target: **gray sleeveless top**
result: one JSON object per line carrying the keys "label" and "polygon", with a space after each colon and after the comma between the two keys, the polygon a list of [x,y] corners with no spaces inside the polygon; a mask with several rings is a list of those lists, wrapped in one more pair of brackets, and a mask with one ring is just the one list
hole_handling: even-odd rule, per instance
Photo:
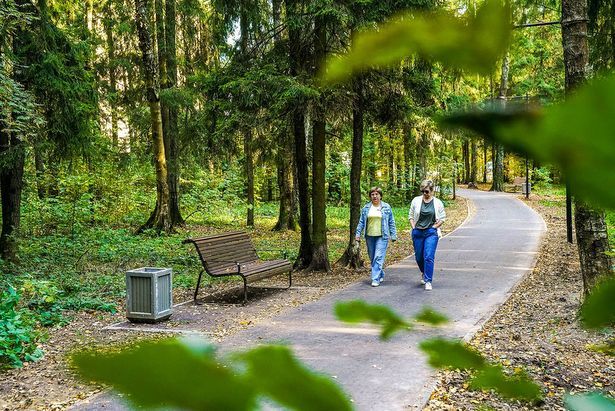
{"label": "gray sleeveless top", "polygon": [[431,228],[436,221],[435,216],[435,208],[433,199],[428,203],[423,202],[425,201],[421,201],[421,208],[419,218],[416,224],[416,228],[420,229],[424,229]]}

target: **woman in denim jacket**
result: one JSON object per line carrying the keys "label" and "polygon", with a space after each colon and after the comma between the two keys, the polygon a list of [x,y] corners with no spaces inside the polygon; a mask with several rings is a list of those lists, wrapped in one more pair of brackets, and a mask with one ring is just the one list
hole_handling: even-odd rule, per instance
{"label": "woman in denim jacket", "polygon": [[446,217],[443,203],[438,199],[433,196],[434,188],[433,180],[424,180],[421,184],[420,188],[423,195],[415,197],[411,203],[409,214],[409,218],[412,229],[412,237],[415,253],[415,258],[421,274],[421,284],[424,284],[426,290],[432,290],[432,284],[436,249],[441,232],[440,227],[443,223]]}
{"label": "woman in denim jacket", "polygon": [[356,241],[359,242],[363,230],[365,230],[365,236],[368,253],[371,264],[371,285],[376,288],[384,279],[384,274],[383,267],[389,240],[393,241],[397,241],[397,235],[395,222],[392,210],[389,204],[382,201],[382,189],[378,187],[373,187],[369,192],[371,202],[366,204],[362,209],[359,222],[356,231]]}

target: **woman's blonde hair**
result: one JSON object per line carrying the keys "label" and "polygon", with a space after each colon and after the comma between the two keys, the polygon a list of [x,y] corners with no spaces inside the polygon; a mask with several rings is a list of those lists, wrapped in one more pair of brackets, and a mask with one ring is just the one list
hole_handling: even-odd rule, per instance
{"label": "woman's blonde hair", "polygon": [[429,189],[430,191],[434,191],[434,184],[432,180],[428,179],[424,180],[423,180],[420,185],[420,190]]}

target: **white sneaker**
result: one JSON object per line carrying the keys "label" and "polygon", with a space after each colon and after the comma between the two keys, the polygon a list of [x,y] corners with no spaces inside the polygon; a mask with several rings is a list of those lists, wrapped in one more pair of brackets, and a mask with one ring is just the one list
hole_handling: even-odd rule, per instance
{"label": "white sneaker", "polygon": [[379,282],[375,280],[373,280],[371,284],[372,287],[377,287],[379,286]]}
{"label": "white sneaker", "polygon": [[421,275],[420,283],[421,285],[425,285],[426,283],[423,277]]}
{"label": "white sneaker", "polygon": [[432,290],[432,286],[431,282],[426,282],[425,285],[425,290],[430,291]]}

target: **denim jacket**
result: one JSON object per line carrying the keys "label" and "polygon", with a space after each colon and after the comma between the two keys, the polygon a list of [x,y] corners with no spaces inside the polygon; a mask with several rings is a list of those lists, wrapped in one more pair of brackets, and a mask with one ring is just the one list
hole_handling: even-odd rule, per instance
{"label": "denim jacket", "polygon": [[[382,220],[382,236],[384,240],[390,239],[396,242],[397,236],[396,227],[392,209],[388,203],[381,202]],[[369,202],[362,208],[359,222],[356,230],[355,237],[360,237],[363,231],[366,231],[367,217],[372,203]]]}

